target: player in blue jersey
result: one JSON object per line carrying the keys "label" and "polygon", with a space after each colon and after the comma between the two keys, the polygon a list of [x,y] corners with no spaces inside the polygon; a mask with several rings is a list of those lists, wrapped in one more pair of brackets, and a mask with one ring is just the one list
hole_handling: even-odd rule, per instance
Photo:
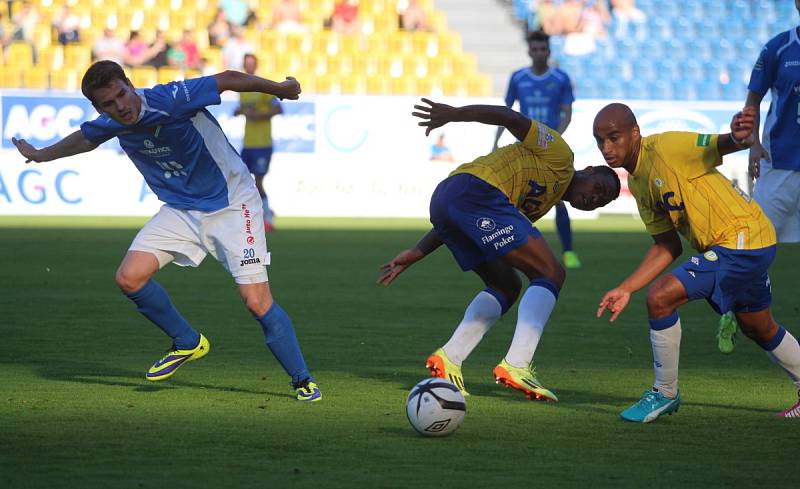
{"label": "player in blue jersey", "polygon": [[261,200],[248,170],[206,107],[221,103],[220,94],[225,91],[270,93],[282,98],[297,99],[301,87],[293,77],[279,83],[244,73],[227,71],[211,76],[159,85],[149,89],[135,89],[119,65],[111,61],[98,61],[88,69],[82,80],[82,91],[100,114],[95,120],[83,123],[79,130],[50,146],[38,150],[24,140],[12,140],[27,161],[43,162],[90,151],[115,136],[151,189],[164,204],[158,212],[137,234],[116,273],[116,282],[124,294],[136,304],[138,311],[164,331],[174,341],[171,350],[154,364],[146,374],[147,381],[159,381],[170,377],[184,364],[204,357],[211,348],[207,338],[194,329],[178,312],[166,292],[152,277],[161,268],[171,262],[183,266],[198,266],[208,253],[214,256],[233,276],[245,304],[263,329],[267,345],[291,378],[296,398],[301,401],[318,401],[322,395],[310,374],[300,349],[291,320],[271,295],[266,268],[270,260],[264,233]]}
{"label": "player in blue jersey", "polygon": [[[749,172],[756,180],[753,196],[774,225],[779,243],[800,243],[800,150],[800,58],[800,27],[795,27],[772,38],[763,48],[752,70],[745,106],[756,107],[756,142],[750,147],[749,162]],[[718,333],[718,348],[725,353],[733,350],[737,323],[730,312],[721,317]],[[772,101],[763,125],[763,135],[759,140],[760,104],[767,91],[771,91]],[[800,0],[795,0],[795,5],[800,13]]]}
{"label": "player in blue jersey", "polygon": [[[534,31],[527,34],[528,53],[532,60],[532,66],[519,69],[513,73],[510,79],[505,100],[506,106],[511,107],[518,101],[520,113],[533,120],[537,120],[556,130],[560,135],[566,130],[571,120],[574,97],[570,78],[563,70],[549,66],[550,51],[549,36],[542,31]],[[556,211],[556,227],[562,246],[564,264],[568,268],[579,268],[582,264],[573,249],[571,224],[567,208],[563,202],[558,202],[555,207]],[[501,125],[497,130],[493,149],[497,149],[498,143],[504,129]]]}

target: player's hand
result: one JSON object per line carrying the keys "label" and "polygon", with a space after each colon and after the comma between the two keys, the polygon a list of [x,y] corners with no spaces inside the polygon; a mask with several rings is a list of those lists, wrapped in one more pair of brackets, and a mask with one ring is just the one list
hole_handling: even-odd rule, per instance
{"label": "player's hand", "polygon": [[753,144],[755,140],[753,132],[755,125],[755,118],[756,112],[754,107],[750,106],[746,106],[743,110],[734,115],[730,124],[731,134],[735,140],[744,142],[749,144]]}
{"label": "player's hand", "polygon": [[287,77],[285,81],[281,82],[279,85],[280,87],[278,91],[275,95],[282,99],[297,100],[301,91],[301,87],[299,82],[293,77]]}
{"label": "player's hand", "polygon": [[17,139],[12,137],[12,142],[18,150],[26,159],[25,163],[28,163],[32,161],[37,162],[41,162],[41,156],[39,151],[23,139]]}
{"label": "player's hand", "polygon": [[769,162],[770,160],[770,156],[768,152],[761,143],[756,142],[750,147],[748,171],[752,178],[758,178],[760,175],[760,163],[762,159]]}
{"label": "player's hand", "polygon": [[417,124],[426,128],[426,137],[435,129],[453,121],[453,117],[457,109],[448,105],[434,102],[423,97],[421,101],[430,106],[420,105],[414,105],[415,112],[411,112],[413,116],[423,119],[423,121]]}
{"label": "player's hand", "polygon": [[381,273],[376,283],[386,287],[400,274],[412,265],[418,261],[424,256],[420,250],[415,248],[402,251],[391,261],[381,266]]}
{"label": "player's hand", "polygon": [[622,288],[618,287],[606,293],[600,303],[596,315],[599,319],[603,314],[607,308],[611,313],[610,322],[615,321],[628,304],[631,296],[630,292]]}

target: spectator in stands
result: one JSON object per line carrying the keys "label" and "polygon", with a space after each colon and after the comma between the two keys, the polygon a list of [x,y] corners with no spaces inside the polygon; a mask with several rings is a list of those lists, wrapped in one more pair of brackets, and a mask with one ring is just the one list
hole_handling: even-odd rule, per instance
{"label": "spectator in stands", "polygon": [[408,31],[426,31],[430,29],[427,14],[418,0],[408,0],[399,2],[398,7],[400,11],[400,25],[403,30]]}
{"label": "spectator in stands", "polygon": [[607,38],[607,27],[610,23],[610,16],[604,0],[589,0],[586,5],[582,13],[581,20],[581,31],[591,36],[595,39],[603,39]]}
{"label": "spectator in stands", "polygon": [[151,57],[143,64],[156,68],[160,68],[168,65],[168,61],[167,56],[168,52],[171,48],[170,44],[167,40],[165,32],[161,30],[157,30],[155,34],[155,38],[149,49]]}
{"label": "spectator in stands", "polygon": [[7,32],[5,27],[6,23],[4,19],[5,16],[4,13],[0,12],[0,48],[2,48],[2,52],[0,52],[0,55],[4,54],[6,46],[10,43],[11,39],[11,33]]}
{"label": "spectator in stands", "polygon": [[222,9],[218,9],[212,23],[207,27],[209,38],[209,45],[213,47],[223,47],[231,35],[231,25],[226,18],[225,13]]}
{"label": "spectator in stands", "polygon": [[110,60],[122,65],[125,55],[125,44],[123,40],[119,38],[111,28],[105,28],[102,36],[96,39],[92,47],[92,53],[94,60]]}
{"label": "spectator in stands", "polygon": [[360,26],[358,16],[358,0],[339,0],[335,5],[330,21],[332,30],[341,34],[354,34],[359,32]]}
{"label": "spectator in stands", "polygon": [[139,32],[134,30],[130,32],[129,40],[125,45],[125,49],[124,60],[126,65],[131,66],[141,66],[148,58],[149,45],[142,38]]}
{"label": "spectator in stands", "polygon": [[645,24],[647,18],[646,14],[635,6],[635,0],[611,0],[612,15],[616,20],[616,28],[615,37],[620,38],[625,38],[630,35],[629,30],[630,25],[633,24],[635,28],[635,34],[633,34],[637,40],[642,40],[646,37]]}
{"label": "spectator in stands", "polygon": [[59,11],[59,12],[53,19],[53,27],[57,32],[57,39],[60,44],[65,45],[70,43],[79,42],[80,17],[73,12],[72,12],[70,6],[65,4]]}
{"label": "spectator in stands", "polygon": [[12,19],[14,26],[14,31],[12,40],[19,41],[24,41],[34,45],[34,30],[40,19],[39,12],[35,6],[28,2],[24,2],[18,12],[14,15]]}
{"label": "spectator in stands", "polygon": [[200,55],[199,54],[199,49],[193,35],[192,31],[188,29],[183,31],[182,37],[178,44],[178,48],[184,53],[184,68],[193,69],[197,69],[199,64]]}
{"label": "spectator in stands", "polygon": [[306,26],[304,25],[300,9],[295,0],[282,0],[274,5],[272,12],[272,28],[280,32],[288,33],[297,32],[303,32],[307,30]]}
{"label": "spectator in stands", "polygon": [[536,23],[542,31],[549,35],[559,35],[562,33],[561,18],[558,12],[558,8],[553,0],[541,0],[538,4],[535,11]]}
{"label": "spectator in stands", "polygon": [[557,13],[559,20],[560,29],[563,34],[577,33],[582,31],[581,22],[581,18],[585,5],[583,0],[564,0],[560,7],[558,8]]}
{"label": "spectator in stands", "polygon": [[245,39],[243,27],[235,26],[232,29],[232,37],[226,43],[222,50],[222,54],[223,68],[241,71],[243,67],[244,55],[254,52],[254,47]]}
{"label": "spectator in stands", "polygon": [[445,143],[445,133],[440,133],[437,138],[435,143],[431,146],[431,150],[430,161],[437,161],[454,162],[455,160],[453,155],[450,150]]}
{"label": "spectator in stands", "polygon": [[253,14],[248,5],[244,0],[219,0],[218,4],[220,9],[223,11],[228,22],[230,22],[232,26],[245,26],[250,20]]}

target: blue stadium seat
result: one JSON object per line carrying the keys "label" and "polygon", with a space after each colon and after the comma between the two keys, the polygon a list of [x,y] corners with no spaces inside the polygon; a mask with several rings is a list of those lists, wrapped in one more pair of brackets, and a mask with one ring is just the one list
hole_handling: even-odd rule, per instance
{"label": "blue stadium seat", "polygon": [[690,81],[704,81],[707,77],[705,68],[703,62],[697,59],[689,59],[681,65],[683,72],[683,79]]}
{"label": "blue stadium seat", "polygon": [[650,89],[650,83],[642,80],[634,78],[627,84],[627,88],[626,92],[627,98],[632,99],[646,99],[651,98]]}
{"label": "blue stadium seat", "polygon": [[721,85],[722,94],[722,98],[726,100],[733,100],[744,101],[746,97],[747,91],[746,85],[740,82],[733,82],[733,81],[727,84]]}
{"label": "blue stadium seat", "polygon": [[663,58],[657,61],[657,71],[661,79],[675,80],[682,76],[682,72],[679,61],[671,57]]}
{"label": "blue stadium seat", "polygon": [[696,84],[697,95],[699,100],[721,100],[723,95],[720,84],[717,80],[706,80]]}
{"label": "blue stadium seat", "polygon": [[671,100],[675,98],[675,95],[672,82],[668,80],[658,80],[651,83],[650,97],[654,99],[663,100]]}
{"label": "blue stadium seat", "polygon": [[624,99],[626,95],[625,85],[622,81],[615,77],[611,77],[606,79],[602,85],[603,97],[608,99],[619,100]]}

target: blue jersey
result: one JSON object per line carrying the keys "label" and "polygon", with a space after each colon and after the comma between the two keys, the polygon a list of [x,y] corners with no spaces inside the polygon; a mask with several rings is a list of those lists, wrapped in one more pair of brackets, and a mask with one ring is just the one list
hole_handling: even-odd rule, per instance
{"label": "blue jersey", "polygon": [[762,96],[770,89],[772,100],[764,125],[762,143],[771,156],[772,167],[778,169],[800,171],[800,151],[797,150],[800,139],[800,38],[798,38],[798,29],[794,28],[771,39],[764,47],[753,69],[748,87],[749,90]]}
{"label": "blue jersey", "polygon": [[551,68],[541,75],[535,75],[528,67],[517,70],[512,74],[505,99],[506,106],[512,107],[515,101],[519,100],[520,108],[519,112],[531,119],[539,121],[554,129],[558,128],[561,118],[562,106],[572,104],[575,100],[570,79],[566,73],[556,68]]}
{"label": "blue jersey", "polygon": [[122,125],[104,113],[94,120],[83,123],[80,128],[84,137],[93,143],[100,144],[116,136],[122,148],[133,162],[159,200],[177,209],[211,212],[227,207],[233,202],[246,198],[249,192],[256,192],[252,177],[238,154],[228,141],[217,121],[204,107],[221,103],[214,76],[170,83],[136,91],[142,103],[138,121],[132,125]]}

